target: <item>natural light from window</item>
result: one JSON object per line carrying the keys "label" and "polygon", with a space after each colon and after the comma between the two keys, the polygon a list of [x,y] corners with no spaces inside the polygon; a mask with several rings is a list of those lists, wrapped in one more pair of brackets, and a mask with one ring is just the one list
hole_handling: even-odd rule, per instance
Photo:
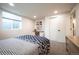
{"label": "natural light from window", "polygon": [[4,30],[10,30],[21,29],[22,27],[22,18],[21,17],[7,12],[3,11],[2,14],[2,26]]}

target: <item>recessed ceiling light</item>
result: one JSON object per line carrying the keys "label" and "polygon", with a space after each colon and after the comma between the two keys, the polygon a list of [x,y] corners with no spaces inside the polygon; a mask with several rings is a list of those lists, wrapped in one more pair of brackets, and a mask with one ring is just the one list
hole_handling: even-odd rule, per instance
{"label": "recessed ceiling light", "polygon": [[14,4],[13,3],[9,3],[10,6],[14,6]]}
{"label": "recessed ceiling light", "polygon": [[36,18],[36,16],[33,17]]}
{"label": "recessed ceiling light", "polygon": [[57,14],[58,12],[59,11],[54,11],[54,14]]}

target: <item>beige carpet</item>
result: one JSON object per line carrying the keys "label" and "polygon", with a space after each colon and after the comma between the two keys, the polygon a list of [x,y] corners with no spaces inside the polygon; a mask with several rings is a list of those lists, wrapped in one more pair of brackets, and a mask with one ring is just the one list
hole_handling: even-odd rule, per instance
{"label": "beige carpet", "polygon": [[50,52],[49,55],[67,55],[66,47],[65,43],[58,42],[54,41],[50,41],[50,46],[51,44],[50,48]]}

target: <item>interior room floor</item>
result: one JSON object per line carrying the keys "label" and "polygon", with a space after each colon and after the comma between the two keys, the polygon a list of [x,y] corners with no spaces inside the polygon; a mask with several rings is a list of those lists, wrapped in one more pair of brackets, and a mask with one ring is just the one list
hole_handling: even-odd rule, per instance
{"label": "interior room floor", "polygon": [[65,43],[58,42],[54,41],[50,41],[50,46],[51,44],[50,48],[50,52],[49,55],[67,55],[68,54],[66,50],[66,46]]}

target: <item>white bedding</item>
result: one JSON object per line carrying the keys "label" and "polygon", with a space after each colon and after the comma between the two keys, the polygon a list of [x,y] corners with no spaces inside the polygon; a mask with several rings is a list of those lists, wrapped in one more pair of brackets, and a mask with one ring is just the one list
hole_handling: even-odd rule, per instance
{"label": "white bedding", "polygon": [[[10,51],[12,55],[12,53],[13,53],[17,55],[29,55],[38,54],[38,46],[40,45],[32,43],[21,40],[14,38],[9,38],[11,39],[0,40],[0,54],[3,54],[10,55]],[[5,52],[6,51],[8,52]]]}

